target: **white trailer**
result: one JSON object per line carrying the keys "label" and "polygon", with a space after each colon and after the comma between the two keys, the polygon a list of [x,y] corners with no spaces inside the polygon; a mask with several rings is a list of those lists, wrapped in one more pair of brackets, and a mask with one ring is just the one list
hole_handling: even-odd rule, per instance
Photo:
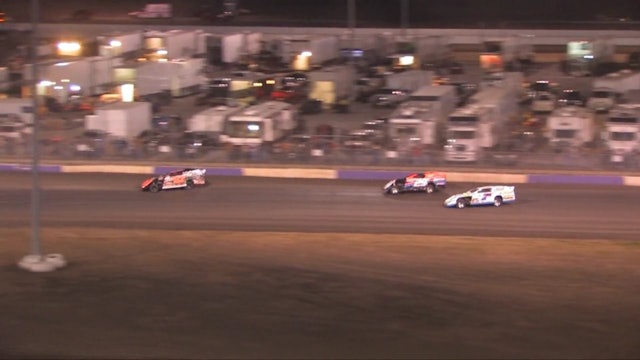
{"label": "white trailer", "polygon": [[582,76],[594,74],[599,65],[605,63],[613,62],[615,54],[615,44],[610,38],[598,38],[590,40],[569,41],[567,44],[566,61],[565,72],[574,76]]}
{"label": "white trailer", "polygon": [[[114,69],[122,64],[122,58],[116,57],[107,57],[97,56],[93,57],[82,58],[72,61],[59,61],[61,60],[42,62],[39,63],[38,80],[38,91],[40,95],[52,96],[62,102],[66,102],[69,94],[79,94],[91,96],[104,93],[114,82]],[[32,81],[32,64],[26,64],[23,71],[26,81]]]}
{"label": "white trailer", "polygon": [[449,85],[442,85],[436,86],[429,85],[420,87],[409,96],[409,101],[416,101],[433,103],[436,108],[437,120],[442,123],[445,122],[448,117],[457,107],[458,101],[457,90],[455,86]]}
{"label": "white trailer", "polygon": [[534,50],[532,37],[528,35],[519,35],[503,38],[496,38],[488,39],[483,42],[483,49],[479,56],[480,67],[486,72],[499,72],[506,71],[518,68],[520,64],[533,61],[534,57]]}
{"label": "white trailer", "polygon": [[151,128],[151,121],[152,117],[151,104],[147,102],[118,102],[110,104],[97,108],[94,115],[87,115],[85,118],[85,128],[88,130],[98,130],[106,132],[115,138],[130,139],[140,134],[143,130],[147,130]]}
{"label": "white trailer", "polygon": [[0,92],[6,92],[10,88],[12,84],[10,80],[10,72],[8,67],[0,67]]}
{"label": "white trailer", "polygon": [[309,94],[309,98],[321,100],[325,106],[330,106],[343,101],[349,102],[355,94],[353,90],[355,86],[356,72],[351,66],[336,66],[313,71],[309,73],[310,90]]}
{"label": "white trailer", "polygon": [[130,12],[129,15],[130,16],[138,18],[170,18],[173,16],[172,11],[172,5],[168,3],[149,3],[144,6],[144,8],[138,11]]}
{"label": "white trailer", "polygon": [[392,57],[413,56],[413,61],[410,65],[415,68],[424,65],[431,65],[440,66],[445,64],[452,59],[452,53],[449,40],[446,36],[436,35],[426,36],[402,38],[397,39],[396,45],[397,45],[396,54]]}
{"label": "white trailer", "polygon": [[33,124],[33,116],[34,110],[33,105],[33,99],[27,98],[6,98],[4,99],[0,99],[0,114],[6,117],[12,117],[16,116],[25,124]]}
{"label": "white trailer", "polygon": [[605,131],[601,134],[610,152],[610,161],[614,163],[622,163],[629,156],[640,151],[640,104],[622,104],[614,107],[609,113],[605,125]]}
{"label": "white trailer", "polygon": [[394,89],[402,89],[411,92],[415,91],[419,88],[433,84],[434,73],[432,71],[418,70],[408,70],[400,72],[386,75],[384,79],[385,84],[384,87]]}
{"label": "white trailer", "polygon": [[594,140],[595,136],[595,118],[593,112],[585,108],[572,106],[568,106],[557,109],[548,116],[546,126],[546,136],[552,146],[565,147],[579,147]]}
{"label": "white trailer", "polygon": [[442,123],[439,118],[439,109],[436,102],[420,101],[408,101],[403,103],[391,113],[387,121],[387,125],[389,138],[398,143],[417,141],[424,145],[435,145],[438,139],[438,134],[442,128]]}
{"label": "white trailer", "polygon": [[272,143],[283,138],[294,131],[298,124],[297,112],[294,106],[286,102],[274,101],[268,101],[263,103],[251,106],[238,113],[228,117],[224,127],[223,133],[220,137],[221,142],[236,145],[248,145],[252,146],[259,145],[263,143]]}
{"label": "white trailer", "polygon": [[143,49],[144,31],[125,32],[114,32],[98,36],[97,38],[99,49],[99,55],[107,57],[119,56],[123,56],[127,57],[136,55]]}
{"label": "white trailer", "polygon": [[272,40],[271,45],[276,55],[281,57],[285,63],[290,63],[294,70],[305,71],[320,66],[329,61],[338,59],[340,55],[340,40],[338,36],[331,36],[314,36],[286,37]]}
{"label": "white trailer", "polygon": [[191,57],[198,51],[198,39],[202,31],[198,30],[170,30],[165,32],[159,31],[147,31],[144,35],[144,51],[146,56],[149,60],[172,59],[183,59]]}
{"label": "white trailer", "polygon": [[587,102],[587,107],[595,111],[608,111],[616,104],[618,100],[624,97],[629,93],[640,89],[640,72],[625,70],[598,77],[593,82],[592,92]]}
{"label": "white trailer", "polygon": [[472,97],[470,104],[456,110],[449,116],[446,127],[447,131],[447,143],[445,147],[444,157],[446,161],[475,162],[481,159],[483,150],[496,146],[506,135],[508,122],[517,114],[518,108],[516,97],[512,90],[507,87],[489,87],[481,91]]}
{"label": "white trailer", "polygon": [[244,110],[244,106],[237,106],[233,107],[229,106],[217,106],[200,111],[187,120],[187,128],[189,131],[206,132],[220,133],[223,131],[225,123],[229,117],[239,113]]}
{"label": "white trailer", "polygon": [[199,93],[206,81],[206,78],[202,71],[204,66],[204,59],[200,58],[191,58],[183,60],[174,60],[163,62],[148,62],[142,63],[136,67],[136,78],[135,83],[136,95],[141,96],[163,93],[168,91],[172,97],[181,97]]}

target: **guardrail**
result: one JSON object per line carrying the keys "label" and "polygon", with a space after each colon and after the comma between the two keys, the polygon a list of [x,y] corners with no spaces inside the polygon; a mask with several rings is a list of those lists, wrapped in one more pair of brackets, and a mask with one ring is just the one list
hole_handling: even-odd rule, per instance
{"label": "guardrail", "polygon": [[[498,170],[496,172],[446,171],[448,181],[458,182],[522,184],[577,184],[600,185],[633,186],[640,186],[640,176],[611,175],[592,173],[560,173],[556,174],[522,173],[505,173]],[[411,170],[400,170],[360,169],[356,168],[348,169],[334,169],[283,167],[221,167],[199,166],[207,170],[207,174],[211,176],[242,176],[311,179],[377,180],[384,181],[405,176]],[[157,175],[168,173],[180,167],[167,165],[151,166],[104,164],[43,164],[39,166],[39,171],[45,173],[120,173],[124,174]],[[20,172],[31,171],[31,165],[23,163],[0,163],[0,171],[11,172]]]}

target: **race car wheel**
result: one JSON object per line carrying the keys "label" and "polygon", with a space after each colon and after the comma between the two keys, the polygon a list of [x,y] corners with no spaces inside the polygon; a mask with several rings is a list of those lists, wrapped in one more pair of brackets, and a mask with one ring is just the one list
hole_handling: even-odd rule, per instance
{"label": "race car wheel", "polygon": [[186,181],[186,189],[192,189],[194,188],[194,184],[193,180],[190,179]]}
{"label": "race car wheel", "polygon": [[393,186],[390,190],[390,194],[395,195],[399,193],[399,189],[397,187]]}
{"label": "race car wheel", "polygon": [[435,186],[432,184],[428,184],[426,187],[426,193],[430,194],[434,192],[435,190]]}
{"label": "race car wheel", "polygon": [[463,198],[458,198],[456,202],[456,204],[457,208],[461,209],[466,207],[467,203],[467,201]]}
{"label": "race car wheel", "polygon": [[500,207],[503,203],[503,198],[501,196],[497,196],[494,200],[495,201],[493,203],[495,207]]}
{"label": "race car wheel", "polygon": [[156,193],[160,191],[160,187],[158,183],[152,183],[149,187],[149,191],[153,193]]}

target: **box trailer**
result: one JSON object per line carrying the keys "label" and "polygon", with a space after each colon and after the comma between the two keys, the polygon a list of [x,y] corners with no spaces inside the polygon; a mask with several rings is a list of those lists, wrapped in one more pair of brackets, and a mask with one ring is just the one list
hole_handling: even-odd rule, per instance
{"label": "box trailer", "polygon": [[97,38],[99,49],[99,55],[107,57],[119,56],[128,57],[134,57],[142,51],[144,41],[144,31],[140,30],[141,31],[123,32],[113,32],[97,36]]}
{"label": "box trailer", "polygon": [[34,110],[33,105],[33,99],[29,98],[7,98],[3,99],[0,99],[0,114],[7,116],[16,116],[25,124],[33,124],[33,116]]}
{"label": "box trailer", "polygon": [[207,132],[220,133],[224,130],[224,125],[228,118],[244,110],[244,106],[217,106],[203,110],[193,115],[187,122],[187,129],[190,131]]}
{"label": "box trailer", "polygon": [[206,79],[202,71],[204,66],[204,59],[200,58],[192,58],[184,60],[174,60],[163,62],[148,62],[139,64],[135,69],[136,71],[135,79],[136,96],[143,96],[168,92],[173,97],[181,97],[199,93],[205,83]]}
{"label": "box trailer", "polygon": [[171,30],[167,31],[147,31],[144,35],[144,52],[145,56],[148,60],[175,59],[183,59],[191,57],[197,52],[198,44],[198,36],[203,31],[197,30]]}
{"label": "box trailer", "polygon": [[98,130],[106,132],[112,136],[117,138],[130,139],[138,135],[144,130],[150,130],[152,117],[151,104],[147,102],[118,102],[106,105],[95,110],[95,115],[87,115],[85,119],[85,128],[88,130]]}
{"label": "box trailer", "polygon": [[322,101],[325,106],[331,106],[340,102],[350,102],[355,94],[353,90],[355,85],[356,73],[354,69],[349,66],[335,66],[333,67],[317,70],[310,72],[308,77],[310,86],[309,98]]}
{"label": "box trailer", "polygon": [[402,72],[387,74],[384,78],[385,83],[384,87],[394,89],[401,89],[412,92],[424,86],[428,86],[433,84],[434,73],[432,71],[418,70],[407,70]]}

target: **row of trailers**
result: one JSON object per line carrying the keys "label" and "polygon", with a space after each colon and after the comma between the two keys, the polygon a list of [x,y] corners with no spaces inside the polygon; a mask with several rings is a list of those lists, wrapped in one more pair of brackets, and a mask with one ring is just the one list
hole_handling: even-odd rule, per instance
{"label": "row of trailers", "polygon": [[[105,34],[89,41],[74,43],[69,41],[43,44],[38,47],[40,58],[38,65],[38,94],[55,97],[62,103],[74,96],[91,96],[111,92],[121,92],[120,85],[134,85],[133,96],[140,97],[161,93],[176,97],[190,95],[199,92],[211,76],[210,70],[219,68],[226,69],[242,68],[252,70],[307,71],[351,59],[354,64],[367,64],[386,63],[401,70],[419,68],[425,63],[440,63],[451,59],[451,54],[447,38],[435,36],[425,37],[403,37],[389,34],[367,37],[357,37],[346,34],[339,36],[330,35],[304,36],[270,35],[254,32],[244,32],[232,34],[213,34],[198,30],[171,30],[167,31],[141,31]],[[14,63],[9,71],[15,83],[28,83],[32,81],[32,64]]]}

